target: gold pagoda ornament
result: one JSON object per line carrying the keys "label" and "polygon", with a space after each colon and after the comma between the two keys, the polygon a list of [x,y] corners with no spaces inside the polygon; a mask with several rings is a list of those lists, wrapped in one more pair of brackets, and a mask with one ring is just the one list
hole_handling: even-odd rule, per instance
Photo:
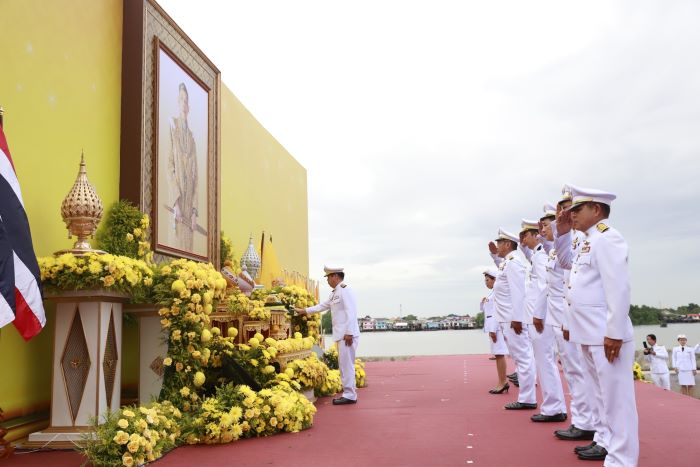
{"label": "gold pagoda ornament", "polygon": [[73,186],[63,201],[61,207],[61,215],[69,232],[69,240],[74,236],[78,238],[72,249],[58,251],[56,255],[67,253],[72,253],[79,256],[91,253],[104,254],[104,251],[92,249],[88,238],[93,237],[103,214],[103,205],[93,185],[88,181],[85,161],[83,152],[81,159],[78,175]]}

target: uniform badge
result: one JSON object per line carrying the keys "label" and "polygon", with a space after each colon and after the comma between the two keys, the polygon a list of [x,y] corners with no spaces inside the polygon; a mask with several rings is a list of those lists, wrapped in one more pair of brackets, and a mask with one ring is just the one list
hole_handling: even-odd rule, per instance
{"label": "uniform badge", "polygon": [[586,240],[583,244],[581,251],[581,253],[586,253],[590,252],[590,243],[587,241]]}
{"label": "uniform badge", "polygon": [[609,228],[606,224],[602,223],[598,223],[600,224],[597,224],[597,230],[602,233],[608,230]]}
{"label": "uniform badge", "polygon": [[346,288],[347,286],[347,284],[341,284],[341,288]]}
{"label": "uniform badge", "polygon": [[575,249],[577,247],[579,240],[579,238],[577,237],[575,237],[572,243],[573,248]]}

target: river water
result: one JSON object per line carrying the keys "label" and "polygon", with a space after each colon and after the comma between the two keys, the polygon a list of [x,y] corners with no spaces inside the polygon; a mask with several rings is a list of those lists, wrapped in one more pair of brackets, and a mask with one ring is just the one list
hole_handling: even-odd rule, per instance
{"label": "river water", "polygon": [[[487,337],[481,329],[467,330],[423,331],[411,332],[366,332],[361,334],[357,352],[357,357],[377,357],[437,355],[476,354],[489,354],[489,346]],[[656,334],[659,345],[663,345],[669,349],[677,345],[677,334],[687,334],[689,346],[700,342],[700,323],[673,323],[662,329],[659,325],[634,326],[635,340],[635,346],[640,350],[647,334]],[[332,342],[331,336],[327,335],[325,339],[326,347],[330,346]]]}

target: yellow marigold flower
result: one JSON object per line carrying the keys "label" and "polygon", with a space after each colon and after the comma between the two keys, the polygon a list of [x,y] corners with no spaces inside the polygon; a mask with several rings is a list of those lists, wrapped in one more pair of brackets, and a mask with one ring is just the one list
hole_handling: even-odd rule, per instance
{"label": "yellow marigold flower", "polygon": [[161,273],[166,275],[171,273],[172,271],[171,267],[169,266],[165,266],[161,269]]}
{"label": "yellow marigold flower", "polygon": [[150,277],[146,277],[143,281],[145,286],[151,286],[153,283],[153,279]]}
{"label": "yellow marigold flower", "polygon": [[131,454],[127,452],[123,454],[122,458],[122,462],[124,466],[129,467],[133,466],[134,462],[134,460]]}
{"label": "yellow marigold flower", "polygon": [[123,418],[118,420],[117,424],[120,428],[125,429],[129,426],[129,422],[125,419],[124,420]]}
{"label": "yellow marigold flower", "polygon": [[201,334],[201,338],[200,338],[202,342],[208,342],[210,341],[212,337],[212,333],[207,329],[204,329]]}
{"label": "yellow marigold flower", "polygon": [[132,242],[134,239],[134,237],[132,233],[127,233],[126,235],[127,241]]}
{"label": "yellow marigold flower", "polygon": [[138,451],[140,447],[140,443],[138,442],[133,442],[133,441],[128,443],[127,447],[130,453],[134,453]]}
{"label": "yellow marigold flower", "polygon": [[133,238],[133,236],[138,237],[136,238],[140,238],[143,236],[143,232],[142,229],[138,228],[136,228],[133,230],[133,234],[135,234],[131,237]]}
{"label": "yellow marigold flower", "polygon": [[256,359],[251,359],[250,362],[252,366],[257,367],[259,363]]}
{"label": "yellow marigold flower", "polygon": [[173,291],[183,293],[186,289],[185,283],[182,280],[178,279],[172,282],[171,288]]}
{"label": "yellow marigold flower", "polygon": [[187,397],[190,393],[190,389],[187,387],[182,387],[179,392],[183,397]]}
{"label": "yellow marigold flower", "polygon": [[268,365],[264,367],[263,372],[265,374],[271,374],[275,372],[275,367],[271,365]]}
{"label": "yellow marigold flower", "polygon": [[200,372],[197,372],[194,378],[194,382],[195,386],[200,387],[204,384],[206,378],[205,377],[204,373]]}
{"label": "yellow marigold flower", "polygon": [[125,432],[119,429],[113,439],[113,441],[120,445],[123,445],[129,442],[129,435]]}
{"label": "yellow marigold flower", "polygon": [[183,363],[179,362],[177,362],[176,365],[176,370],[177,372],[181,372],[183,369]]}
{"label": "yellow marigold flower", "polygon": [[194,304],[200,303],[201,299],[201,296],[197,293],[193,293],[190,299]]}
{"label": "yellow marigold flower", "polygon": [[299,332],[295,332],[294,334],[294,338],[297,339],[302,339],[303,337],[301,333]]}
{"label": "yellow marigold flower", "polygon": [[261,333],[257,332],[254,336],[254,338],[258,340],[258,342],[262,342],[264,341],[264,337]]}
{"label": "yellow marigold flower", "polygon": [[213,327],[212,326],[211,331],[214,336],[219,336],[221,334],[221,330],[217,327]]}
{"label": "yellow marigold flower", "polygon": [[123,410],[122,414],[127,417],[131,418],[135,416],[134,412],[130,410],[126,409],[127,410]]}
{"label": "yellow marigold flower", "polygon": [[105,287],[109,287],[113,285],[114,285],[115,281],[114,277],[112,275],[108,275],[101,279]]}
{"label": "yellow marigold flower", "polygon": [[254,337],[250,339],[249,339],[248,343],[252,348],[256,348],[258,347],[260,343],[258,339]]}
{"label": "yellow marigold flower", "polygon": [[211,304],[205,304],[203,308],[204,313],[208,315],[213,311],[213,305]]}
{"label": "yellow marigold flower", "polygon": [[170,357],[166,357],[163,361],[163,364],[166,366],[170,366],[172,363],[172,359]]}

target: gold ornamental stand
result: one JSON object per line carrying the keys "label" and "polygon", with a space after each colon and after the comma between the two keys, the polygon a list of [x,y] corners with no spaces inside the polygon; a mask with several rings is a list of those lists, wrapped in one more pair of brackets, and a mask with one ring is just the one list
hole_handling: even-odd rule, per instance
{"label": "gold ornamental stand", "polygon": [[50,426],[44,430],[30,434],[27,443],[23,443],[22,448],[74,448],[90,425],[90,418],[118,409],[120,405],[123,303],[129,299],[128,295],[104,290],[83,290],[66,292],[45,297],[56,304],[56,318],[53,349]]}

